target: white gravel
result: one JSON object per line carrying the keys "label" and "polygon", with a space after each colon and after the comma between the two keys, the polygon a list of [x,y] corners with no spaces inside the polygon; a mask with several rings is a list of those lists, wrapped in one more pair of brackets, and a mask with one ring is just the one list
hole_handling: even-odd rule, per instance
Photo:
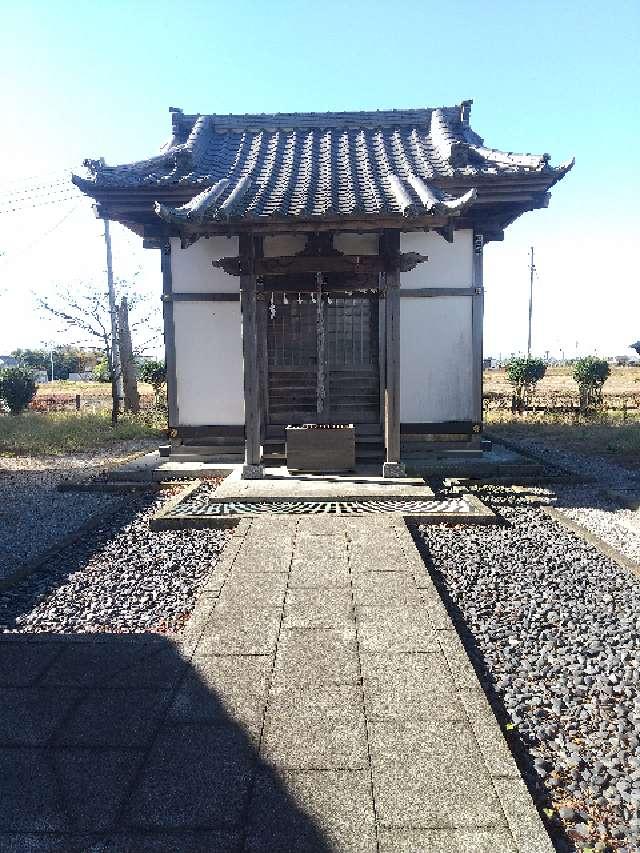
{"label": "white gravel", "polygon": [[[516,448],[533,454],[550,465],[559,466],[580,477],[586,477],[592,479],[602,486],[609,488],[640,488],[640,471],[626,468],[603,457],[583,455],[575,452],[551,446],[542,439],[535,437],[510,437],[505,441]],[[500,444],[500,438],[496,438],[496,443]]]}
{"label": "white gravel", "polygon": [[605,494],[606,490],[621,490],[640,494],[640,472],[626,468],[602,457],[590,457],[570,451],[551,447],[539,438],[520,438],[511,442],[523,449],[534,453],[550,464],[560,465],[575,475],[592,479],[594,484],[556,487],[557,507],[560,512],[600,538],[627,558],[640,566],[640,512],[623,507],[613,496]]}
{"label": "white gravel", "polygon": [[558,502],[556,507],[562,514],[576,522],[600,538],[623,555],[640,566],[640,515],[638,511],[622,508],[614,501],[604,495],[596,489],[582,487],[557,489]]}

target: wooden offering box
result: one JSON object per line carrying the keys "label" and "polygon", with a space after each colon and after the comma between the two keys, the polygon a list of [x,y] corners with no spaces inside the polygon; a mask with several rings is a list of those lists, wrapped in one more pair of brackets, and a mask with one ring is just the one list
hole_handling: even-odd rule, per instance
{"label": "wooden offering box", "polygon": [[286,433],[287,466],[289,470],[316,473],[329,473],[355,470],[355,430],[353,424],[305,424],[300,426],[287,426]]}

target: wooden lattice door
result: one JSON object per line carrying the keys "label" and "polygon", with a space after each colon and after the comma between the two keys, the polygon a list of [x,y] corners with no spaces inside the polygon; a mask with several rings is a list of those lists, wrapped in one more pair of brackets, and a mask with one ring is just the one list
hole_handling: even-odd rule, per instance
{"label": "wooden lattice door", "polygon": [[378,423],[380,416],[378,301],[367,296],[347,296],[283,294],[273,293],[268,313],[267,328],[269,422],[273,424],[314,422],[321,423]]}

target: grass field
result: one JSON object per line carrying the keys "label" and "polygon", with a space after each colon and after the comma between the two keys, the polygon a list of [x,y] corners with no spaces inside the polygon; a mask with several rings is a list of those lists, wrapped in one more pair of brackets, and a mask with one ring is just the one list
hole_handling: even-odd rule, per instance
{"label": "grass field", "polygon": [[0,456],[47,456],[79,452],[108,447],[118,442],[135,439],[152,438],[161,439],[165,434],[161,424],[151,424],[143,418],[123,417],[115,429],[111,425],[110,414],[106,412],[93,414],[69,412],[43,414],[28,412],[18,416],[0,415]]}
{"label": "grass field", "polygon": [[[616,460],[629,467],[635,468],[640,467],[640,411],[630,408],[626,422],[619,411],[580,417],[579,422],[575,422],[572,416],[538,412],[515,414],[508,410],[491,410],[485,414],[485,427],[487,432],[498,440],[502,438],[537,438],[554,447],[591,456],[595,455]],[[577,384],[572,380],[572,367],[548,368],[545,378],[536,386],[536,396],[552,395],[577,397]],[[611,375],[604,386],[605,396],[640,395],[640,368],[612,368]],[[504,370],[484,370],[484,392],[511,395],[511,389]]]}
{"label": "grass field", "polygon": [[[80,394],[81,397],[92,398],[98,397],[108,399],[111,395],[111,384],[98,382],[73,382],[65,380],[56,380],[53,382],[44,383],[38,386],[37,397],[50,397],[74,395]],[[153,390],[152,386],[145,383],[138,382],[138,390],[141,395],[146,394],[153,394]]]}
{"label": "grass field", "polygon": [[[544,379],[536,385],[536,392],[541,395],[554,393],[558,394],[577,395],[579,389],[572,377],[573,367],[552,367],[547,369]],[[613,367],[609,378],[604,384],[604,393],[608,395],[640,394],[640,368],[630,367]],[[511,387],[503,369],[484,370],[484,392],[511,393]]]}

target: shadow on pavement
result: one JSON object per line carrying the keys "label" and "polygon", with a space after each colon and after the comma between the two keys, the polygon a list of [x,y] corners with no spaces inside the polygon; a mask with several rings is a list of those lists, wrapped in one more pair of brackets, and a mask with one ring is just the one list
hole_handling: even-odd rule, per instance
{"label": "shadow on pavement", "polygon": [[15,853],[195,853],[327,851],[333,849],[311,817],[295,802],[276,773],[257,756],[272,656],[216,656],[186,659],[178,643],[154,634],[7,634],[0,636],[0,851]]}

